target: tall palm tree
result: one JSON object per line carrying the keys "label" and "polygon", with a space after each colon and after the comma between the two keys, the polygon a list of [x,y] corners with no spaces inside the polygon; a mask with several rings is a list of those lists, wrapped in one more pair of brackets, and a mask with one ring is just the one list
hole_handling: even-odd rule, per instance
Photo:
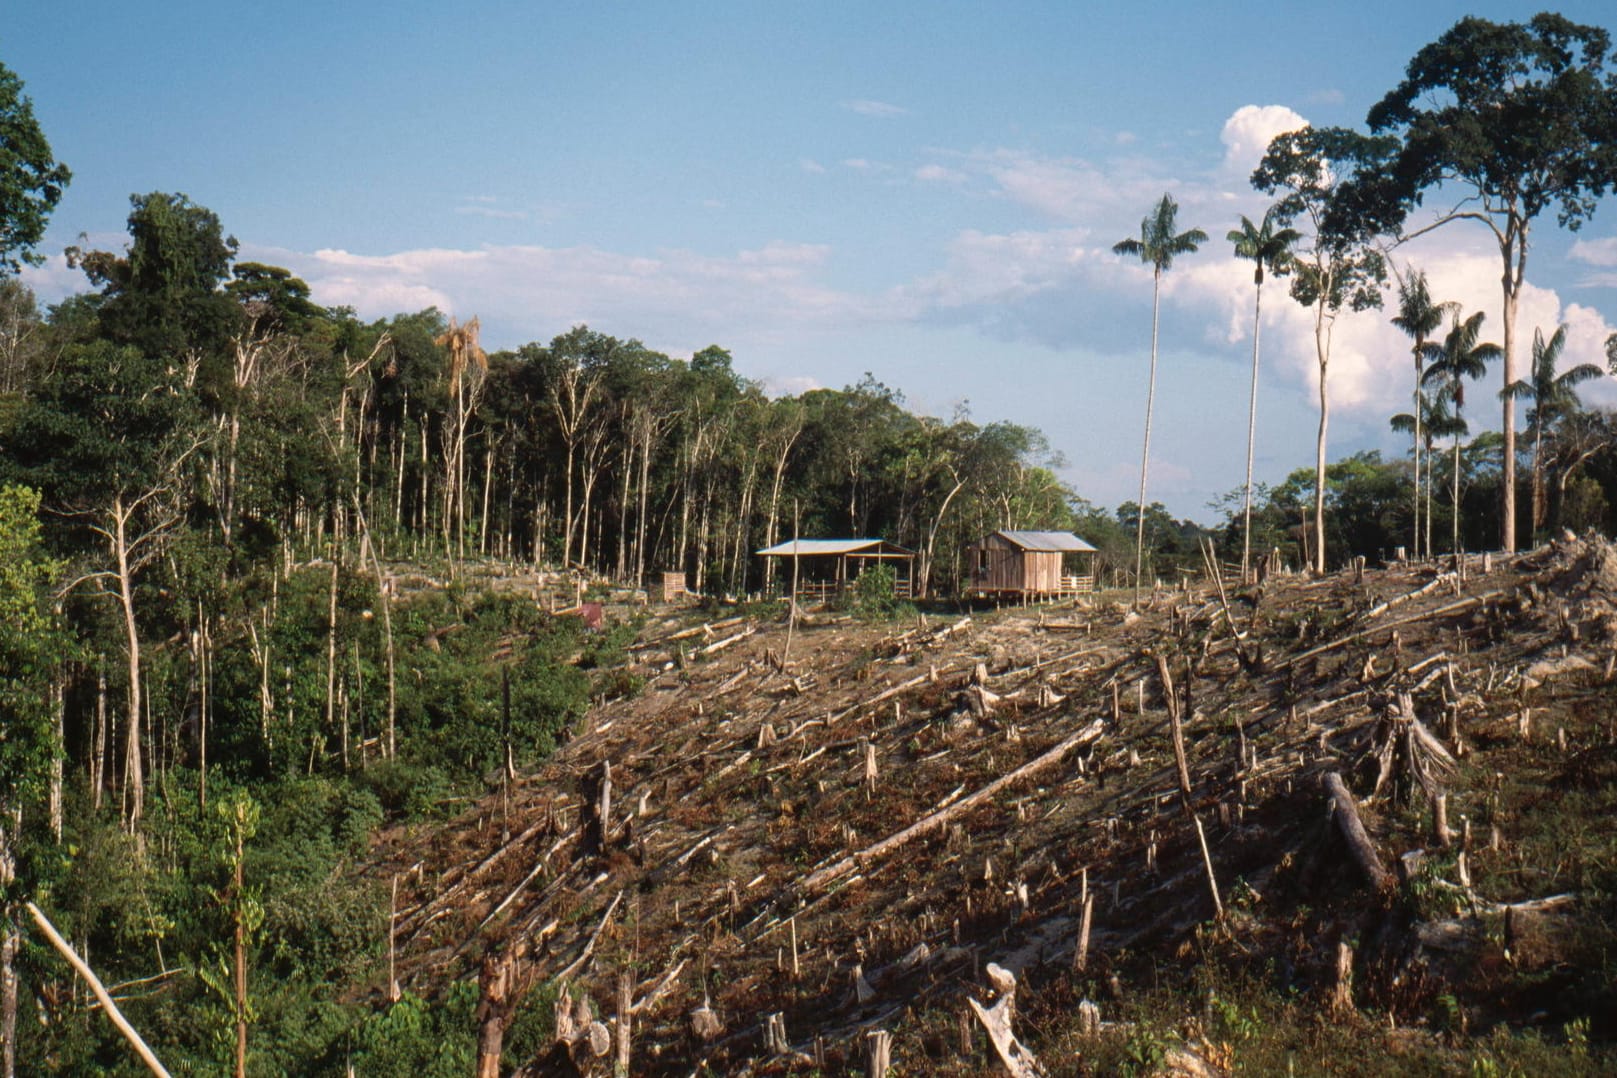
{"label": "tall palm tree", "polygon": [[1447,397],[1441,393],[1427,393],[1423,387],[1417,386],[1416,396],[1418,403],[1419,419],[1412,413],[1398,413],[1391,417],[1390,426],[1396,432],[1415,433],[1420,440],[1417,447],[1417,461],[1422,453],[1427,463],[1428,480],[1426,484],[1423,516],[1421,512],[1419,473],[1416,482],[1417,498],[1416,511],[1417,529],[1414,548],[1418,553],[1422,547],[1422,535],[1418,526],[1424,523],[1424,548],[1429,557],[1432,549],[1432,509],[1433,495],[1430,464],[1437,440],[1444,437],[1463,436],[1468,432],[1468,425],[1449,411]]}
{"label": "tall palm tree", "polygon": [[1595,364],[1581,364],[1559,374],[1556,369],[1566,338],[1567,326],[1563,323],[1546,343],[1541,329],[1535,329],[1532,364],[1529,377],[1507,385],[1500,395],[1533,401],[1528,416],[1534,439],[1532,481],[1531,529],[1535,537],[1543,524],[1545,515],[1543,446],[1546,429],[1559,418],[1578,409],[1582,405],[1575,388],[1583,382],[1604,376],[1607,372]]}
{"label": "tall palm tree", "polygon": [[[1442,327],[1443,320],[1458,312],[1458,304],[1451,301],[1435,303],[1431,300],[1424,271],[1411,271],[1399,284],[1399,309],[1391,322],[1413,339],[1413,354],[1415,370],[1415,407],[1412,413],[1413,427],[1415,491],[1414,552],[1417,559],[1421,552],[1421,469],[1423,444],[1429,447],[1429,443],[1423,442],[1421,397],[1425,346],[1429,338]],[[1429,520],[1428,519],[1426,556],[1431,557]],[[1430,492],[1428,488],[1426,505],[1430,505]]]}
{"label": "tall palm tree", "polygon": [[1250,396],[1244,510],[1242,581],[1246,582],[1250,559],[1252,484],[1261,323],[1261,295],[1266,269],[1281,277],[1290,264],[1291,248],[1302,236],[1295,229],[1279,226],[1277,219],[1280,207],[1272,205],[1266,212],[1259,227],[1243,214],[1240,227],[1228,232],[1227,239],[1233,243],[1235,256],[1253,260],[1255,292],[1253,358]]}
{"label": "tall palm tree", "polygon": [[[1431,363],[1425,373],[1425,381],[1433,383],[1454,407],[1454,416],[1457,422],[1463,421],[1466,379],[1476,380],[1486,374],[1486,362],[1503,356],[1503,349],[1497,344],[1479,341],[1485,314],[1479,311],[1462,322],[1456,312],[1449,331],[1441,344],[1428,341],[1424,357]],[[1454,436],[1452,489],[1453,507],[1453,551],[1457,557],[1461,550],[1459,489],[1460,467],[1460,435],[1457,428]]]}
{"label": "tall palm tree", "polygon": [[1112,249],[1115,254],[1136,256],[1153,267],[1153,301],[1152,338],[1138,508],[1136,564],[1133,601],[1138,601],[1142,568],[1146,489],[1158,346],[1158,320],[1161,280],[1164,272],[1170,268],[1176,256],[1195,252],[1209,237],[1197,227],[1177,234],[1177,203],[1166,192],[1151,213],[1142,220],[1139,238],[1127,238],[1115,244]]}

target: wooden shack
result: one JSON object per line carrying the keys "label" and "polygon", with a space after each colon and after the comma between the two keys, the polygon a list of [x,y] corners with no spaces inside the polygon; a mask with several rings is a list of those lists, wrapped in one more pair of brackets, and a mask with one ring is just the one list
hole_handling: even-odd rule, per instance
{"label": "wooden shack", "polygon": [[914,564],[916,552],[882,539],[854,538],[850,539],[792,539],[755,552],[759,557],[780,559],[781,577],[789,589],[793,578],[793,564],[795,560],[798,573],[797,598],[806,601],[824,601],[835,597],[851,586],[866,566],[884,561],[895,568],[895,592],[898,598],[909,598],[913,594]]}
{"label": "wooden shack", "polygon": [[993,533],[967,548],[969,577],[966,590],[974,596],[1015,596],[1021,598],[1057,598],[1093,591],[1093,559],[1097,548],[1068,532],[1001,530]]}

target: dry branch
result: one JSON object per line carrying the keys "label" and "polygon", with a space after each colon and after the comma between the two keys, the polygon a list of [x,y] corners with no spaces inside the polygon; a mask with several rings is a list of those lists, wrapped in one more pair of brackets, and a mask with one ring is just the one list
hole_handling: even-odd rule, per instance
{"label": "dry branch", "polygon": [[152,1073],[163,1078],[169,1078],[169,1073],[145,1043],[133,1026],[129,1024],[104,986],[92,969],[84,962],[34,903],[28,902],[26,907],[37,926],[51,944],[85,980],[106,1014]]}

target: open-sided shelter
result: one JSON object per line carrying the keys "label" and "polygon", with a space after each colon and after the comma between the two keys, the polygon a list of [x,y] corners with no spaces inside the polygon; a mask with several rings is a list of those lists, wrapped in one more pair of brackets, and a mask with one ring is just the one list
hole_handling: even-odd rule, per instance
{"label": "open-sided shelter", "polygon": [[834,597],[853,583],[867,565],[883,562],[893,565],[896,577],[895,590],[899,598],[912,596],[915,552],[882,539],[854,538],[849,539],[792,539],[755,552],[761,557],[781,559],[782,576],[789,588],[793,575],[793,560],[797,560],[798,576],[797,597],[806,600],[824,600]]}
{"label": "open-sided shelter", "polygon": [[1012,595],[1023,598],[1052,598],[1078,594],[1094,590],[1093,557],[1097,548],[1069,532],[1002,530],[990,534],[968,548],[969,579],[967,589],[973,595]]}

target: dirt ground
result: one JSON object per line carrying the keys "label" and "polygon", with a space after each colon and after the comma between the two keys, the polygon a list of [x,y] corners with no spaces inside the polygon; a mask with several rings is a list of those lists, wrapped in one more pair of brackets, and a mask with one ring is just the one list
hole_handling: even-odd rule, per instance
{"label": "dirt ground", "polygon": [[[927,613],[881,625],[821,612],[799,625],[652,605],[629,671],[644,689],[593,708],[579,733],[549,761],[445,826],[392,833],[367,872],[399,881],[399,980],[429,998],[455,978],[483,978],[486,1021],[554,1003],[547,987],[565,981],[561,1044],[532,1072],[611,1070],[603,1049],[629,989],[632,1074],[841,1073],[864,1064],[870,1030],[891,1033],[893,1063],[905,1074],[1009,1073],[966,1000],[992,1005],[991,964],[1015,976],[1014,1044],[1050,1073],[1085,1073],[1077,1004],[1092,997],[1104,1025],[1132,998],[1216,948],[1247,957],[1266,985],[1325,1014],[1374,1013],[1378,1024],[1429,1029],[1435,1012],[1468,1036],[1501,1022],[1549,1027],[1593,1013],[1595,1038],[1612,1037],[1613,989],[1594,953],[1613,939],[1609,895],[1617,886],[1608,812],[1617,805],[1617,547],[1570,537],[1527,555],[1420,564],[1158,593],[1138,610],[1100,599],[1026,608]],[[1217,1074],[1225,1065],[1188,1024],[1178,1065]],[[1349,794],[1333,805],[1325,786],[1332,774]]]}

